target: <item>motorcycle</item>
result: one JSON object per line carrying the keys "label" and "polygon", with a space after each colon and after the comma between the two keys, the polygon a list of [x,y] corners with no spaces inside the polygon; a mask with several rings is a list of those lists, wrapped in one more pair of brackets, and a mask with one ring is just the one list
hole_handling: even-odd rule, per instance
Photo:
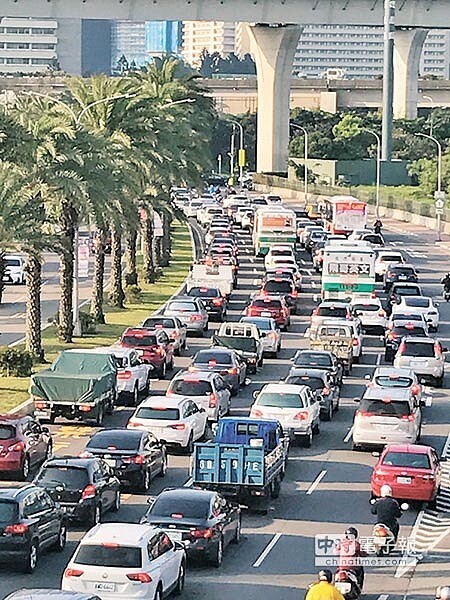
{"label": "motorcycle", "polygon": [[446,302],[449,302],[450,300],[450,288],[447,288],[449,289],[444,288],[443,293],[443,297]]}
{"label": "motorcycle", "polygon": [[344,596],[345,600],[357,600],[360,596],[362,592],[358,579],[355,573],[349,569],[339,567],[335,575],[335,586],[338,591]]}
{"label": "motorcycle", "polygon": [[[379,522],[374,525],[372,534],[373,542],[377,556],[389,555],[390,553],[395,547],[397,539],[392,530],[384,523]],[[410,504],[402,503],[400,507],[402,511],[408,510]],[[374,504],[377,500],[372,499],[370,504]]]}

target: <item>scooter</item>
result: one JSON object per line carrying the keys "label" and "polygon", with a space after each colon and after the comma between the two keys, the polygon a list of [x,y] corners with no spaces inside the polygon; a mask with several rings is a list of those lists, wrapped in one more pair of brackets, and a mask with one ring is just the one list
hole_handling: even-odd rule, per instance
{"label": "scooter", "polygon": [[396,538],[394,534],[388,526],[382,523],[378,523],[374,525],[372,536],[373,538],[373,543],[376,551],[376,555],[379,556],[388,555],[394,548],[396,544]]}
{"label": "scooter", "polygon": [[339,567],[335,575],[335,586],[337,590],[344,596],[345,600],[357,600],[360,596],[362,592],[358,579],[355,573],[349,569],[346,569],[342,567]]}
{"label": "scooter", "polygon": [[450,289],[445,289],[444,287],[443,293],[443,297],[446,302],[449,302],[450,300]]}

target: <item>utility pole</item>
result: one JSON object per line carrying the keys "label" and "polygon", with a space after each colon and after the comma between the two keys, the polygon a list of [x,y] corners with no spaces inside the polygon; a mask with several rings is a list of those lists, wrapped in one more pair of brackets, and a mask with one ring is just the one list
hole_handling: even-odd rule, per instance
{"label": "utility pole", "polygon": [[384,54],[383,85],[382,118],[382,150],[381,157],[383,161],[391,161],[392,157],[392,139],[393,117],[393,91],[394,81],[393,64],[394,44],[395,22],[395,0],[384,0]]}

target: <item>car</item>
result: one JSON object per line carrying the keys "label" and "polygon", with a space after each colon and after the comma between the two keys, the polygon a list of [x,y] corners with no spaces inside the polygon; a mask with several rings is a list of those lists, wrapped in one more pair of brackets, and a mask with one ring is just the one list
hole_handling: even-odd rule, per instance
{"label": "car", "polygon": [[317,225],[317,224],[313,222],[309,225],[306,225],[301,232],[299,241],[301,246],[306,247],[306,245],[309,239],[311,232],[314,231],[325,232],[323,226]]}
{"label": "car", "polygon": [[251,197],[250,200],[251,205],[252,205],[255,207],[263,206],[267,206],[268,204],[268,202],[266,198],[262,197]]}
{"label": "car", "polygon": [[119,346],[123,348],[132,348],[137,351],[142,361],[152,365],[157,376],[163,379],[165,377],[168,370],[172,370],[174,365],[174,350],[173,343],[164,330],[160,329],[148,329],[144,327],[129,327],[123,333],[119,341]]}
{"label": "car", "polygon": [[224,550],[230,543],[237,544],[241,541],[241,511],[238,505],[232,503],[214,491],[182,487],[163,490],[159,495],[151,499],[150,507],[141,519],[141,523],[147,523],[158,528],[166,533],[173,541],[185,544],[188,557],[199,559],[219,567],[222,563]]}
{"label": "car", "polygon": [[387,318],[386,313],[382,305],[381,300],[377,297],[368,297],[353,297],[352,302],[351,300],[352,313],[359,318],[362,328],[365,333],[376,332],[384,334],[387,326]]}
{"label": "car", "polygon": [[202,200],[199,198],[195,198],[190,201],[188,205],[185,206],[184,210],[186,217],[191,218],[195,218],[197,214],[197,212],[201,207],[203,204]]}
{"label": "car", "polygon": [[359,363],[362,355],[363,355],[363,333],[361,323],[358,318],[351,318],[347,319],[341,318],[337,318],[329,319],[325,318],[317,327],[312,327],[306,332],[305,336],[309,336],[312,340],[319,335],[322,328],[322,335],[325,333],[324,328],[327,326],[326,335],[341,337],[348,337],[352,344],[352,363]]}
{"label": "car", "polygon": [[70,457],[54,457],[45,462],[34,480],[35,484],[45,489],[55,502],[59,503],[67,517],[75,521],[84,522],[95,525],[99,523],[103,515],[109,510],[116,512],[120,509],[120,482],[111,469],[102,459],[95,457],[90,458]]}
{"label": "car", "polygon": [[399,263],[389,264],[384,276],[383,281],[383,286],[385,291],[388,292],[392,286],[393,283],[400,282],[405,282],[418,283],[418,274],[414,266],[405,263],[397,264]]}
{"label": "car", "polygon": [[53,442],[51,433],[47,427],[41,426],[39,422],[30,416],[23,416],[12,414],[0,415],[0,477],[7,475],[15,477],[21,480],[27,480],[29,473],[53,455]]}
{"label": "car", "polygon": [[0,562],[16,566],[25,573],[33,573],[44,550],[54,549],[61,552],[65,549],[67,533],[66,517],[62,508],[56,503],[44,489],[31,483],[12,483],[8,485],[0,485],[0,518],[2,533],[0,537]]}
{"label": "car", "polygon": [[430,380],[438,387],[442,387],[444,378],[445,353],[447,350],[439,340],[427,337],[404,337],[394,358],[394,368],[411,368],[418,376],[420,380]]}
{"label": "car", "polygon": [[222,241],[221,238],[215,238],[209,246],[208,248],[208,252],[213,255],[221,255],[234,257],[238,263],[238,246],[230,239],[225,240],[227,241]]}
{"label": "car", "polygon": [[312,254],[315,245],[324,241],[327,239],[327,232],[318,230],[314,232],[314,230],[310,232],[304,245],[305,248],[308,253]]}
{"label": "car", "polygon": [[360,241],[362,237],[363,236],[369,233],[374,233],[374,230],[370,228],[366,227],[365,229],[354,229],[348,237],[348,240],[353,241]]}
{"label": "car", "polygon": [[102,600],[114,600],[119,597],[128,600],[145,598],[159,600],[173,592],[178,595],[183,592],[186,566],[186,554],[183,545],[172,542],[166,533],[157,528],[145,524],[123,523],[104,523],[96,526],[85,534],[69,561],[63,574],[61,586],[63,590],[78,591],[86,593],[97,593],[101,595]]}
{"label": "car", "polygon": [[23,256],[19,255],[5,254],[3,258],[4,267],[3,282],[18,285],[24,285],[26,280],[26,273],[25,269],[26,265],[26,260]]}
{"label": "car", "polygon": [[416,444],[388,444],[381,453],[373,469],[371,480],[371,493],[373,498],[380,498],[380,490],[383,485],[389,485],[392,490],[392,496],[397,499],[423,502],[427,502],[430,508],[435,509],[441,482],[441,470],[440,461],[433,447]]}
{"label": "car", "polygon": [[268,277],[263,284],[261,289],[259,295],[282,296],[290,308],[292,314],[296,314],[297,310],[298,291],[293,282],[293,281],[285,279],[281,277],[276,277],[270,278]]}
{"label": "car", "polygon": [[402,282],[394,282],[391,287],[388,293],[387,298],[387,303],[386,308],[389,313],[392,312],[392,307],[396,304],[400,303],[401,297],[406,296],[423,296],[421,286],[416,283]]}
{"label": "car", "polygon": [[305,385],[309,387],[315,395],[320,405],[320,415],[321,419],[329,421],[332,419],[333,413],[339,409],[339,402],[340,388],[335,382],[333,377],[328,371],[315,369],[301,368],[296,369],[292,369],[284,381],[285,384],[301,385]]}
{"label": "car", "polygon": [[198,220],[201,225],[205,228],[211,221],[214,216],[220,216],[224,215],[224,210],[221,206],[217,205],[213,205],[209,206],[206,206],[198,212]]}
{"label": "car", "polygon": [[292,358],[291,361],[293,364],[289,373],[289,375],[294,372],[298,368],[304,368],[322,370],[326,370],[332,374],[334,382],[339,386],[341,386],[343,381],[343,368],[342,364],[338,359],[335,354],[329,351],[303,350],[298,350]]}
{"label": "car", "polygon": [[258,367],[263,367],[263,348],[261,340],[261,334],[257,326],[253,324],[230,321],[221,324],[217,334],[212,337],[212,347],[223,347],[232,349],[247,363],[247,373],[256,373]]}
{"label": "car", "polygon": [[421,403],[422,399],[422,386],[419,381],[416,374],[411,369],[407,368],[377,367],[372,376],[366,374],[365,378],[368,382],[367,387],[377,387],[389,389],[394,388],[405,388],[409,389],[412,396]]}
{"label": "car", "polygon": [[141,326],[150,329],[160,329],[164,330],[173,344],[174,354],[175,356],[179,356],[182,350],[187,349],[187,326],[181,322],[178,318],[158,315],[154,315],[149,317],[148,317],[142,322]]}
{"label": "car", "polygon": [[293,281],[297,291],[300,291],[302,286],[302,276],[300,270],[297,265],[292,263],[287,264],[283,263],[266,271],[266,278],[273,277],[280,277],[285,278],[289,277]]}
{"label": "car", "polygon": [[188,295],[192,297],[201,298],[206,308],[209,318],[221,322],[225,320],[227,309],[227,300],[222,294],[219,288],[213,287],[193,287],[188,290]]}
{"label": "car", "polygon": [[382,235],[378,233],[370,232],[368,232],[363,234],[358,238],[360,242],[361,241],[369,242],[371,245],[376,246],[385,246],[385,241]]}
{"label": "car", "polygon": [[77,592],[63,591],[59,589],[37,588],[23,588],[8,595],[4,600],[101,600],[100,596],[89,594],[79,593]]}
{"label": "car", "polygon": [[375,387],[366,389],[361,399],[357,398],[359,406],[355,413],[352,431],[353,441],[353,449],[357,450],[367,446],[383,446],[388,443],[415,443],[420,439],[422,422],[422,414],[420,402],[412,398],[408,388],[392,388],[388,389]]}
{"label": "car", "polygon": [[402,296],[398,304],[393,306],[392,314],[395,319],[395,313],[399,312],[411,310],[417,313],[423,314],[428,325],[430,331],[437,331],[439,324],[439,319],[440,317],[438,309],[438,304],[434,302],[432,298],[424,296]]}
{"label": "car", "polygon": [[322,272],[326,241],[321,241],[317,243],[312,251],[312,261],[315,272],[318,273]]}
{"label": "car", "polygon": [[385,360],[388,362],[392,362],[397,351],[404,337],[408,336],[423,337],[427,337],[428,333],[426,325],[420,322],[414,321],[403,321],[398,322],[393,319],[393,327],[386,332],[385,343]]}
{"label": "car", "polygon": [[271,245],[265,257],[264,262],[265,268],[268,269],[275,266],[274,259],[282,258],[293,259],[295,262],[295,257],[294,250],[293,246],[289,245]]}
{"label": "car", "polygon": [[186,325],[187,332],[191,332],[199,334],[204,337],[208,330],[208,314],[205,306],[203,302],[200,298],[195,298],[188,296],[178,296],[168,301],[163,309],[162,314],[165,316],[177,317],[182,324]]}
{"label": "car", "polygon": [[267,384],[258,392],[253,393],[255,398],[250,410],[250,417],[255,418],[278,420],[286,433],[290,433],[294,437],[301,440],[304,446],[310,447],[313,440],[313,435],[320,432],[320,404],[308,386],[294,385],[279,383],[277,384]]}
{"label": "car", "polygon": [[249,317],[245,316],[240,318],[240,322],[256,325],[260,332],[261,336],[261,342],[263,353],[263,355],[269,355],[276,358],[281,348],[281,333],[274,319],[266,317]]}
{"label": "car", "polygon": [[243,228],[243,221],[244,215],[245,215],[250,211],[251,213],[251,209],[247,206],[239,206],[235,214],[233,215],[234,221],[234,223],[242,228]]}
{"label": "car", "polygon": [[[429,328],[427,323],[423,314],[419,313],[411,312],[403,312],[396,312],[391,314],[387,322],[387,330],[391,330],[394,326],[394,322],[398,324],[401,322],[416,322],[419,324],[429,333]],[[397,307],[394,305],[394,309]]]}
{"label": "car", "polygon": [[325,300],[320,303],[313,311],[311,317],[311,328],[318,327],[325,320],[336,319],[343,319],[350,320],[354,318],[353,310],[351,304],[343,301]]}
{"label": "car", "polygon": [[376,281],[383,281],[385,273],[388,269],[389,265],[397,264],[401,264],[405,262],[403,255],[400,251],[388,249],[382,249],[377,251],[376,255],[375,266],[375,273]]}
{"label": "car", "polygon": [[98,431],[93,434],[82,452],[81,457],[100,457],[111,469],[122,485],[131,486],[144,493],[149,490],[151,480],[157,475],[164,476],[167,470],[167,454],[164,442],[145,430],[132,430],[120,428],[112,428]]}
{"label": "car", "polygon": [[138,430],[149,432],[160,440],[163,445],[172,448],[180,448],[191,454],[193,450],[193,444],[205,435],[207,424],[207,412],[191,399],[185,397],[181,398],[170,396],[151,396],[142,402],[136,409],[127,423],[127,430]]}
{"label": "car", "polygon": [[179,371],[171,381],[167,390],[166,395],[173,397],[184,398],[188,398],[194,401],[197,405],[205,410],[207,414],[208,421],[217,422],[218,419],[229,414],[231,405],[231,388],[225,381],[222,376],[215,372],[201,371],[193,372]]}
{"label": "car", "polygon": [[274,194],[272,194],[268,193],[270,194],[265,194],[264,196],[267,201],[269,205],[272,204],[281,204],[282,202],[282,200],[281,196]]}
{"label": "car", "polygon": [[256,316],[273,318],[278,327],[286,332],[290,324],[290,318],[291,312],[289,307],[283,297],[277,296],[263,295],[265,296],[257,296],[252,299],[245,312],[246,316]]}
{"label": "car", "polygon": [[236,395],[245,383],[247,372],[247,366],[245,361],[237,353],[230,349],[214,347],[213,348],[201,350],[193,357],[192,364],[189,368],[189,372],[207,371],[219,373],[231,388],[231,394]]}
{"label": "car", "polygon": [[241,227],[243,230],[252,231],[254,225],[255,211],[254,209],[247,209],[245,213],[243,213],[241,221]]}

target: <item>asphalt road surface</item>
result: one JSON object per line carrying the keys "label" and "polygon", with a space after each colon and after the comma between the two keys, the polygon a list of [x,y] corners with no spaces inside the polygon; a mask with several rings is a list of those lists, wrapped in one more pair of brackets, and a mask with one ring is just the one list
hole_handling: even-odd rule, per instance
{"label": "asphalt road surface", "polygon": [[[291,449],[287,473],[278,499],[274,500],[267,516],[244,513],[242,541],[238,547],[229,546],[221,569],[192,564],[188,570],[184,597],[193,600],[234,600],[239,597],[248,600],[299,600],[318,570],[314,563],[314,536],[319,533],[341,534],[349,524],[356,526],[362,535],[371,535],[373,521],[369,503],[371,469],[376,459],[368,452],[352,452],[350,432],[355,407],[354,398],[364,390],[364,375],[371,373],[377,364],[383,364],[382,344],[378,336],[365,336],[363,357],[343,386],[340,409],[331,422],[321,423],[321,431],[309,449],[295,446]],[[292,356],[297,349],[308,347],[304,337],[313,305],[313,295],[320,290],[320,277],[312,272],[308,255],[301,251],[298,258],[304,277],[304,288],[300,298],[300,314],[292,317],[291,331],[283,334],[282,350],[277,359],[265,359],[264,366],[233,401],[232,415],[247,415],[253,392],[268,382],[276,382],[287,374]],[[435,553],[416,568],[403,573],[395,568],[375,568],[366,570],[365,599],[431,598],[436,585],[442,582],[447,563],[433,564],[431,560],[446,561],[445,547],[446,531],[438,533],[442,538],[434,548]],[[403,224],[391,222],[392,229],[385,232],[388,243],[399,247],[419,270],[421,283],[426,294],[437,298],[440,292],[439,280],[448,267],[448,248],[435,243],[435,235],[423,228],[408,226],[409,232],[402,233]],[[84,530],[71,526],[67,547],[62,554],[53,553],[43,556],[34,575],[26,576],[10,568],[2,567],[0,573],[2,595],[22,587],[59,587],[62,572]],[[262,260],[254,258],[249,235],[241,234],[239,287],[233,292],[228,314],[231,320],[238,320],[251,293],[255,291],[263,271]],[[433,406],[424,410],[423,443],[431,444],[441,452],[446,442],[449,427],[448,392],[445,384],[443,389],[432,389]],[[55,449],[58,454],[78,454],[95,429],[87,426],[60,422],[51,427],[55,436]],[[152,482],[151,492],[156,495],[163,487],[184,485],[189,478],[189,456],[170,455],[167,477]],[[146,507],[146,496],[124,493],[122,506],[118,514],[106,514],[104,520],[138,522]],[[450,304],[440,303],[441,323],[437,336],[450,346]],[[176,361],[176,369],[187,367],[193,352],[210,344],[207,339],[189,338],[189,350]],[[422,507],[413,506],[401,519],[401,535],[408,535]],[[120,407],[106,422],[107,427],[125,425],[131,410]],[[154,381],[153,392],[158,393],[167,388],[167,381]],[[211,323],[211,332],[218,326]]]}

